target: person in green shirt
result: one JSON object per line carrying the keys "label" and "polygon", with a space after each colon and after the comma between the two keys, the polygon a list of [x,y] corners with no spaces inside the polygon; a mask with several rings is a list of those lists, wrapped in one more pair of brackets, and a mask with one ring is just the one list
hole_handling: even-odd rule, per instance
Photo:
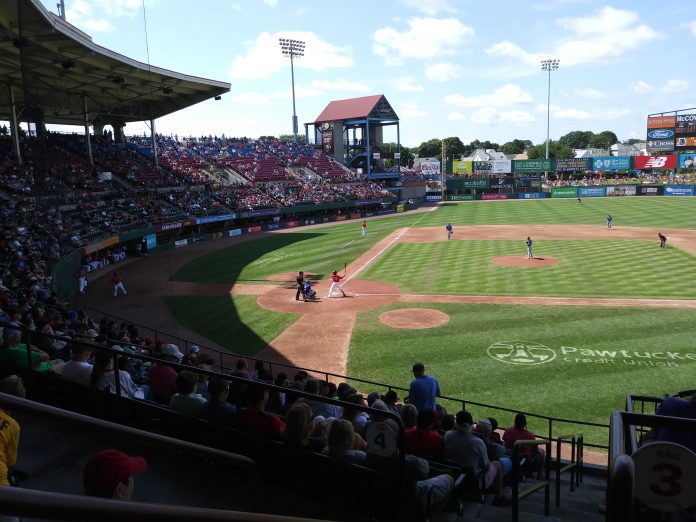
{"label": "person in green shirt", "polygon": [[[0,347],[0,365],[9,369],[29,368],[29,364],[27,354],[27,345],[20,343],[22,332],[9,326],[3,328],[3,341]],[[49,354],[30,345],[31,355],[31,369],[41,372],[47,372],[54,371],[54,366],[49,360]]]}

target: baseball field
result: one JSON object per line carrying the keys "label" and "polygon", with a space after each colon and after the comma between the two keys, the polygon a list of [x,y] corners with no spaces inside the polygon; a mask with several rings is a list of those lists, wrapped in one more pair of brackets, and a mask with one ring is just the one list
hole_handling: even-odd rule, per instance
{"label": "baseball field", "polygon": [[[407,388],[412,364],[421,360],[430,374],[436,375],[446,396],[550,416],[607,424],[611,411],[623,408],[626,393],[662,395],[696,387],[696,335],[696,198],[647,198],[511,201],[448,203],[419,212],[368,221],[367,236],[362,239],[359,221],[285,231],[219,247],[197,256],[189,252],[170,277],[159,274],[174,290],[160,293],[178,323],[237,353],[257,356]],[[319,303],[295,301],[294,274],[303,269],[315,282]],[[606,429],[554,424],[555,434],[583,432],[591,442],[606,444]],[[342,273],[347,266],[344,287],[349,297],[326,298],[328,276],[333,269]],[[503,426],[511,423],[513,414],[472,406],[474,416],[494,415]],[[547,423],[530,420],[530,428],[546,434]],[[533,239],[533,259],[526,259],[526,237]],[[658,231],[669,237],[666,248],[659,248]],[[448,242],[444,226],[450,221],[455,230]],[[604,222],[609,212],[614,218],[611,231]],[[445,406],[455,412],[461,405],[445,401]],[[362,384],[360,390],[368,393],[374,387]]]}

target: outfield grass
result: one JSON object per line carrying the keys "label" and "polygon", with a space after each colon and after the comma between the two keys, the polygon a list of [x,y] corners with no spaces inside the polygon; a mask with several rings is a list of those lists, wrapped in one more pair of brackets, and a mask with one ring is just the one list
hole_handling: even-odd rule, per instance
{"label": "outfield grass", "polygon": [[534,255],[556,257],[560,262],[555,265],[532,267],[509,267],[492,264],[489,260],[494,257],[510,255],[526,256],[526,247],[523,241],[497,240],[470,240],[396,244],[378,258],[360,274],[360,278],[391,283],[406,293],[553,296],[671,298],[696,299],[696,286],[685,283],[696,279],[696,257],[677,248],[660,249],[656,243],[637,240],[535,240]]}
{"label": "outfield grass", "polygon": [[[422,360],[428,373],[437,376],[444,395],[556,417],[607,423],[611,412],[624,406],[626,393],[661,395],[694,388],[695,360],[673,360],[675,367],[627,364],[623,361],[664,362],[658,359],[620,357],[618,352],[672,352],[696,354],[696,338],[693,334],[693,326],[696,322],[696,310],[674,309],[564,307],[442,304],[419,303],[415,305],[399,303],[385,308],[360,313],[351,341],[347,373],[369,380],[407,387],[412,379],[410,368],[413,363]],[[557,358],[545,364],[523,366],[503,363],[490,357],[486,348],[495,343],[514,340],[540,343],[556,351]],[[450,322],[438,328],[421,330],[393,329],[378,321],[381,312],[407,307],[434,308],[449,314]],[[475,417],[495,416],[503,426],[512,424],[513,415],[472,407]],[[561,346],[583,349],[617,352],[615,358],[580,352],[561,354]],[[606,431],[585,427],[583,431],[593,442],[607,444]],[[547,424],[530,420],[532,429],[545,435]],[[461,405],[446,402],[447,409],[457,411]],[[558,425],[559,432],[568,432],[571,427]]]}
{"label": "outfield grass", "polygon": [[232,297],[224,296],[168,296],[164,298],[167,305],[179,323],[195,331],[241,355],[253,355],[267,345],[294,322],[300,314],[286,314],[261,308],[256,302],[256,296],[237,295]]}

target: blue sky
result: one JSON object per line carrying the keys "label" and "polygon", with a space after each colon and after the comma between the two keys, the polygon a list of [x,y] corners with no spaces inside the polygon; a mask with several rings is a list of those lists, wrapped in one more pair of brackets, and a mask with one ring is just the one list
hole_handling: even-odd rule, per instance
{"label": "blue sky", "polygon": [[[221,134],[252,137],[291,133],[290,61],[281,55],[277,38],[297,38],[307,41],[306,55],[294,64],[299,125],[314,120],[330,100],[384,93],[401,119],[401,144],[413,147],[430,138],[460,137],[465,143],[477,138],[502,143],[518,137],[541,143],[546,137],[547,77],[538,66],[542,58],[560,58],[560,69],[551,75],[551,139],[573,130],[613,130],[622,139],[645,137],[646,114],[696,106],[696,79],[693,75],[696,52],[696,2],[689,0],[646,1],[544,0],[503,0],[487,2],[468,0],[354,0],[347,2],[304,0],[144,0],[151,64],[189,74],[230,82],[233,89],[219,101],[208,101],[156,121],[158,132],[182,135]],[[92,36],[96,43],[141,61],[147,61],[142,0],[65,0],[67,20]],[[127,134],[141,133],[147,128],[142,124],[128,124]],[[55,11],[56,0],[42,0],[48,9]]]}

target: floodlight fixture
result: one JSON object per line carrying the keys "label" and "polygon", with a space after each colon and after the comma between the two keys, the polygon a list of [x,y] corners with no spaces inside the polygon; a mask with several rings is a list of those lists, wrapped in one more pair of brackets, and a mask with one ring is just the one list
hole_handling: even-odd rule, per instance
{"label": "floodlight fixture", "polygon": [[548,83],[547,106],[547,127],[546,148],[546,152],[545,157],[548,161],[549,157],[549,146],[550,124],[550,100],[551,78],[551,72],[559,70],[560,60],[558,59],[545,59],[540,62],[542,72],[543,71],[548,72]]}
{"label": "floodlight fixture", "polygon": [[283,55],[290,58],[291,62],[291,72],[292,94],[293,109],[292,124],[294,138],[297,142],[298,134],[298,124],[296,112],[295,92],[294,81],[294,58],[298,58],[304,56],[306,43],[304,41],[296,39],[280,38],[279,41],[280,48]]}

